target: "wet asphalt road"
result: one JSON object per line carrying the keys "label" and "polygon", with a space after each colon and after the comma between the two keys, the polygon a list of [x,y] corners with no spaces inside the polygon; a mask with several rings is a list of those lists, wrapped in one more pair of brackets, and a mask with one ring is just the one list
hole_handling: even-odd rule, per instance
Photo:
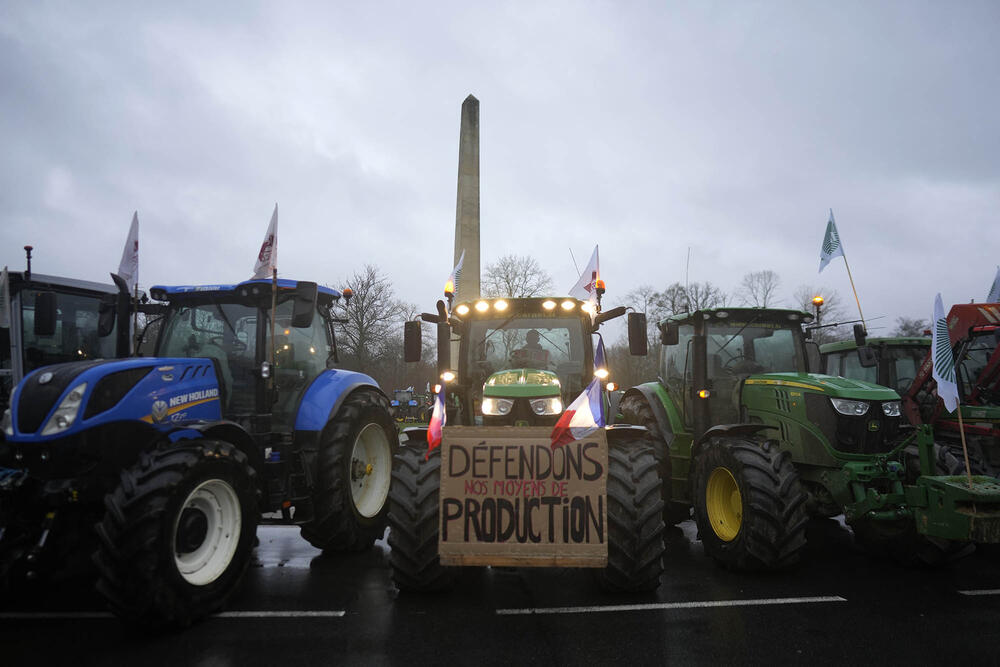
{"label": "wet asphalt road", "polygon": [[182,632],[150,636],[128,631],[118,620],[103,613],[100,601],[84,587],[65,584],[23,599],[0,602],[0,664],[231,665],[383,664],[560,665],[617,664],[1000,664],[1000,556],[980,553],[935,570],[901,568],[869,557],[853,545],[850,531],[834,519],[811,523],[804,562],[789,572],[764,575],[736,574],[717,567],[702,552],[691,521],[669,530],[666,568],[659,591],[648,595],[613,595],[600,592],[585,570],[467,569],[452,592],[427,596],[400,595],[394,589],[384,562],[388,547],[382,540],[366,554],[328,557],[304,543],[295,527],[261,526],[256,561],[225,616],[213,617]]}

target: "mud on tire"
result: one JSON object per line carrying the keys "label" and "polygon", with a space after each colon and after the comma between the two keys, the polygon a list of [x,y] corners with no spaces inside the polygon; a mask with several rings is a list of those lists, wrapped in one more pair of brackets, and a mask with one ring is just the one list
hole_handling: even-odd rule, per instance
{"label": "mud on tire", "polygon": [[94,558],[99,574],[97,588],[117,615],[127,622],[147,626],[185,626],[223,607],[238,585],[248,566],[256,533],[258,516],[255,474],[242,451],[227,443],[213,440],[188,440],[161,446],[141,454],[136,464],[121,473],[119,486],[105,497],[105,518],[95,526],[99,542]]}
{"label": "mud on tire", "polygon": [[385,533],[388,495],[391,476],[392,457],[398,446],[397,430],[389,411],[388,400],[374,391],[360,391],[350,395],[323,432],[317,459],[317,477],[313,494],[314,516],[300,528],[302,537],[315,547],[329,551],[360,551],[368,548]]}
{"label": "mud on tire", "polygon": [[455,568],[441,566],[438,553],[440,475],[441,458],[439,448],[432,451],[426,459],[423,447],[417,442],[401,447],[394,460],[388,518],[390,529],[388,541],[391,548],[389,563],[395,584],[402,591],[425,592],[443,590],[452,584],[456,575]]}
{"label": "mud on tire", "polygon": [[596,578],[603,589],[614,591],[649,591],[657,589],[663,568],[662,559],[664,553],[661,488],[656,458],[651,447],[640,441],[632,441],[609,446],[607,483],[608,547],[608,565],[602,570],[596,572]]}
{"label": "mud on tire", "polygon": [[781,569],[797,562],[805,542],[805,530],[808,520],[805,493],[791,459],[791,455],[766,441],[761,443],[741,438],[712,438],[697,455],[694,466],[695,517],[705,552],[725,567],[745,571]]}

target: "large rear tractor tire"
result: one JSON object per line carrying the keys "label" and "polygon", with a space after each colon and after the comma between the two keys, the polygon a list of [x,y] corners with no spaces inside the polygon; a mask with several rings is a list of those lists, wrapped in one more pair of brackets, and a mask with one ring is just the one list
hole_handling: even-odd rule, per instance
{"label": "large rear tractor tire", "polygon": [[[973,550],[971,543],[937,538],[921,534],[917,531],[915,522],[911,519],[881,521],[862,518],[850,523],[857,544],[873,555],[886,558],[906,566],[936,566],[966,555]],[[964,476],[967,472],[961,448],[934,443],[935,475]],[[913,484],[920,475],[919,450],[916,445],[910,445],[903,452],[906,471],[906,483]],[[987,474],[983,465],[976,457],[970,457],[971,475]]]}
{"label": "large rear tractor tire", "polygon": [[164,445],[141,454],[137,463],[121,473],[119,486],[105,497],[106,515],[96,527],[99,543],[94,559],[99,571],[98,590],[106,599],[113,611],[127,622],[150,627],[183,627],[223,607],[236,588],[247,568],[253,548],[258,518],[256,479],[244,453],[228,443],[211,440],[193,440]]}
{"label": "large rear tractor tire", "polygon": [[805,530],[808,519],[806,508],[807,497],[792,462],[790,454],[767,441],[760,443],[742,438],[712,438],[699,452],[694,463],[695,520],[706,553],[727,568],[745,571],[781,569],[796,563],[806,542]]}
{"label": "large rear tractor tire", "polygon": [[455,568],[441,566],[438,553],[440,470],[441,462],[440,449],[435,449],[425,458],[425,451],[418,441],[410,441],[409,445],[401,447],[393,466],[388,518],[390,529],[388,541],[390,546],[389,562],[394,582],[399,590],[411,592],[430,592],[443,590],[451,586],[456,576]]}
{"label": "large rear tractor tire", "polygon": [[644,441],[632,441],[609,446],[607,483],[608,547],[608,565],[603,569],[596,572],[598,582],[604,590],[630,592],[656,590],[663,568],[662,558],[664,553],[661,484],[653,451]]}
{"label": "large rear tractor tire", "polygon": [[691,506],[685,502],[674,502],[671,498],[671,482],[672,468],[667,444],[651,408],[644,396],[632,394],[622,399],[619,409],[623,417],[623,423],[644,426],[650,434],[649,443],[652,446],[657,463],[657,472],[662,483],[661,490],[664,503],[663,510],[663,520],[666,525],[675,525],[691,518]]}
{"label": "large rear tractor tire", "polygon": [[347,398],[335,417],[327,426],[322,435],[318,458],[316,487],[313,493],[314,516],[300,528],[302,537],[315,547],[328,551],[361,551],[370,547],[385,531],[392,463],[392,458],[398,447],[397,428],[389,412],[388,400],[374,391],[358,391]]}

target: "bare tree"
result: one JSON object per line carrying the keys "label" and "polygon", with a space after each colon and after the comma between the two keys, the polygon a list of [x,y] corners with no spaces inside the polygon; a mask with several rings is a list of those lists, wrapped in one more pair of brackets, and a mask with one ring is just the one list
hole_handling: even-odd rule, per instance
{"label": "bare tree", "polygon": [[764,308],[775,306],[777,298],[777,291],[780,286],[780,279],[777,273],[771,270],[762,270],[745,274],[735,293],[741,305]]}
{"label": "bare tree", "polygon": [[724,306],[728,296],[719,288],[707,281],[702,283],[692,283],[687,287],[686,292],[688,304],[690,311],[694,311],[702,309],[719,307]]}
{"label": "bare tree", "polygon": [[520,256],[513,253],[501,257],[495,262],[486,267],[482,283],[483,295],[489,297],[497,297],[518,298],[538,296],[552,291],[552,280],[548,273],[544,271],[535,259],[529,256]]}
{"label": "bare tree", "polygon": [[684,287],[679,282],[675,282],[667,287],[664,291],[654,294],[654,303],[660,314],[665,317],[671,315],[687,312],[690,310],[688,297]]}
{"label": "bare tree", "polygon": [[407,313],[412,310],[413,306],[397,300],[391,282],[376,266],[366,265],[341,283],[350,287],[354,294],[348,306],[342,298],[334,307],[339,317],[345,317],[348,321],[340,334],[340,352],[345,363],[358,370],[373,373],[375,364],[386,357],[401,353],[401,345],[397,346],[395,339]]}
{"label": "bare tree", "polygon": [[896,327],[891,335],[902,337],[917,337],[927,335],[925,332],[930,328],[928,321],[923,319],[918,319],[903,317],[896,317]]}

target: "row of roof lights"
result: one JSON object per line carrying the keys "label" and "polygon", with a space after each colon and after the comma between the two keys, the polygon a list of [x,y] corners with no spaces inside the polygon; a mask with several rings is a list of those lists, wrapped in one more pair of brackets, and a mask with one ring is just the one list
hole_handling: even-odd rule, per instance
{"label": "row of roof lights", "polygon": [[[484,300],[477,301],[473,306],[478,313],[485,313],[491,309],[498,312],[505,312],[509,307],[508,301],[501,299],[492,302]],[[542,302],[543,309],[550,312],[560,306],[563,311],[573,311],[577,306],[577,302],[572,300],[565,300],[560,303],[550,299],[548,299]],[[458,315],[467,315],[470,311],[470,306],[466,304],[460,304],[455,311]],[[592,311],[592,304],[586,302],[580,305],[581,310],[588,313]]]}

